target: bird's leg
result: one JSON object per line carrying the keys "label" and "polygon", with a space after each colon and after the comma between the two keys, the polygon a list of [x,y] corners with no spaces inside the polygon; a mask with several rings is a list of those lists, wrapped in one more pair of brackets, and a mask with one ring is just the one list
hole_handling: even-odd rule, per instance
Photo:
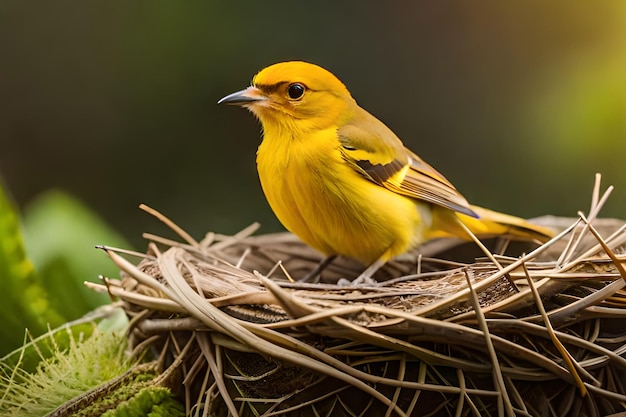
{"label": "bird's leg", "polygon": [[377,285],[378,283],[372,278],[373,274],[377,272],[386,262],[386,261],[380,258],[366,268],[356,279],[352,281],[351,285]]}
{"label": "bird's leg", "polygon": [[325,258],[317,264],[317,266],[302,278],[298,280],[301,282],[316,282],[319,280],[319,276],[324,269],[338,256],[336,255],[330,255]]}

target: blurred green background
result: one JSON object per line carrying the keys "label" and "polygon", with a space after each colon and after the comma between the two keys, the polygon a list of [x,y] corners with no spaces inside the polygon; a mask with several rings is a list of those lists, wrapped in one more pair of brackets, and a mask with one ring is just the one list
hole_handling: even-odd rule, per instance
{"label": "blurred green background", "polygon": [[136,247],[142,248],[141,231],[161,231],[156,221],[136,208],[143,202],[168,215],[197,238],[210,230],[232,234],[254,221],[261,221],[264,233],[281,229],[262,196],[254,168],[260,128],[252,116],[243,110],[215,105],[218,98],[247,86],[256,71],[276,61],[298,59],[315,62],[331,70],[345,82],[359,103],[390,126],[409,146],[448,177],[472,203],[528,217],[545,214],[570,215],[588,208],[594,172],[602,172],[605,183],[618,187],[603,215],[626,218],[626,174],[623,169],[626,152],[626,2],[458,1],[375,2],[371,1],[177,1],[65,0],[54,1],[0,0],[0,174],[17,205],[24,210],[40,193],[54,187],[66,190],[92,208]]}

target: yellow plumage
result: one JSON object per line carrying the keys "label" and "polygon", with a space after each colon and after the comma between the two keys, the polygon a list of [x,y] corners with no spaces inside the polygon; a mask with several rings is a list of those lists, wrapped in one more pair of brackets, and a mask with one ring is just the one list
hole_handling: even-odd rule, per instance
{"label": "yellow plumage", "polygon": [[342,82],[324,68],[308,63],[296,61],[275,64],[260,71],[254,78],[251,87],[224,97],[220,102],[242,105],[254,113],[261,121],[263,128],[263,140],[257,152],[257,166],[262,188],[271,207],[284,226],[311,246],[328,255],[342,255],[357,259],[367,265],[384,262],[431,238],[450,235],[468,238],[459,220],[480,236],[508,233],[529,238],[545,239],[551,232],[519,218],[469,205],[463,196],[441,174],[404,146],[399,138],[385,125],[358,105]]}

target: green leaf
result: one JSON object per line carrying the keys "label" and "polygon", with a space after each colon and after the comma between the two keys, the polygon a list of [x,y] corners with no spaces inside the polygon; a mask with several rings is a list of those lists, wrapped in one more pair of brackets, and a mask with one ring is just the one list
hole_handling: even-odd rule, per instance
{"label": "green leaf", "polygon": [[42,195],[27,208],[24,214],[24,231],[27,251],[35,266],[41,285],[48,293],[51,306],[62,314],[66,320],[74,320],[110,300],[106,294],[97,293],[84,286],[84,281],[96,281],[99,275],[119,277],[119,271],[102,251],[95,249],[96,245],[102,244],[128,248],[129,244],[100,219],[96,214],[76,199],[61,191],[49,191]]}
{"label": "green leaf", "polygon": [[0,185],[0,293],[3,299],[0,305],[0,314],[2,321],[0,328],[0,354],[5,353],[23,344],[24,338],[24,329],[28,328],[32,334],[40,334],[47,330],[46,324],[51,322],[60,324],[64,319],[51,307],[45,291],[37,281],[33,266],[26,256],[17,212]]}

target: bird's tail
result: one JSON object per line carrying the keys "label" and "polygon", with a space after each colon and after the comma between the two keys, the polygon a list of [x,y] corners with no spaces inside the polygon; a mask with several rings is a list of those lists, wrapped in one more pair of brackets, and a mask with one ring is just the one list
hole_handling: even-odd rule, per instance
{"label": "bird's tail", "polygon": [[[460,213],[455,213],[458,220],[468,227],[471,232],[480,238],[484,238],[505,235],[525,240],[535,240],[541,242],[546,242],[555,235],[554,231],[548,228],[533,224],[526,220],[518,217],[494,211],[476,206],[471,206],[471,209],[480,217],[476,218]],[[440,228],[439,231],[430,237],[446,237],[455,236],[470,240],[466,233],[457,223],[457,227],[445,228]],[[448,226],[455,223],[447,222]]]}

